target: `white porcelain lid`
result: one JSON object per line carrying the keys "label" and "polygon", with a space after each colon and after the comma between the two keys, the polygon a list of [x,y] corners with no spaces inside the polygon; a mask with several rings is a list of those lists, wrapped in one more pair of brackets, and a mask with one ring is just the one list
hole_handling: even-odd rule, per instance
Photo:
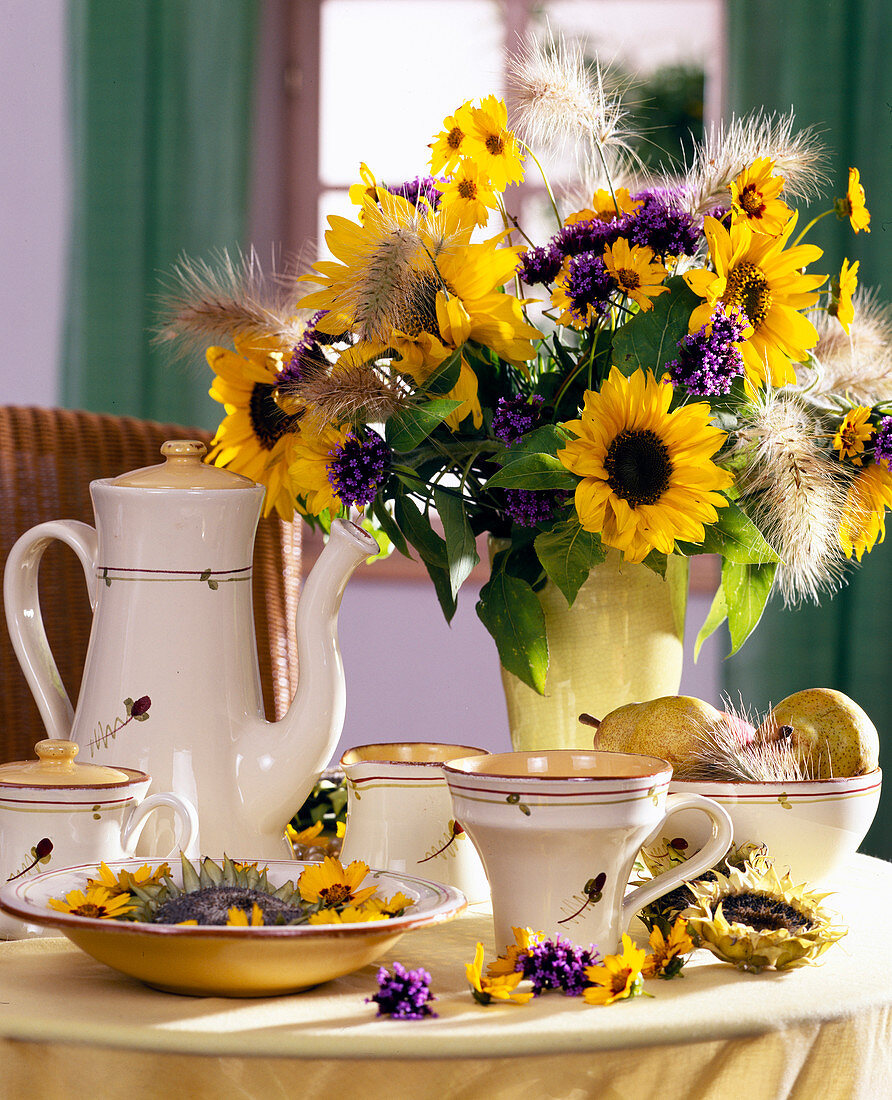
{"label": "white porcelain lid", "polygon": [[138,469],[121,475],[111,481],[112,485],[144,488],[221,490],[246,488],[256,484],[250,479],[223,468],[203,462],[207,449],[203,442],[195,440],[172,440],[162,444],[160,450],[165,459],[163,463]]}
{"label": "white porcelain lid", "polygon": [[134,775],[110,766],[95,764],[82,764],[74,762],[80,747],[74,742],[63,739],[44,739],[35,745],[38,760],[17,761],[0,765],[0,785],[46,787],[66,786],[89,787],[132,781]]}

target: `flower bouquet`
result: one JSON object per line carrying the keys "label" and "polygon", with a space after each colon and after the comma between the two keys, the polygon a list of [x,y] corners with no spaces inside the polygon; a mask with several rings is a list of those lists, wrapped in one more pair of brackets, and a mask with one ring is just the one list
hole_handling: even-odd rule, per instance
{"label": "flower bouquet", "polygon": [[[226,409],[208,458],[267,485],[266,508],[327,528],[333,516],[356,510],[383,547],[422,559],[447,619],[453,617],[460,588],[478,561],[477,538],[491,536],[491,573],[476,606],[506,669],[541,694],[548,666],[548,638],[538,593],[550,580],[569,604],[609,553],[662,576],[673,556],[716,554],[722,558],[721,583],[697,644],[727,619],[734,651],[753,630],[774,587],[791,603],[834,589],[851,557],[859,559],[884,535],[884,510],[892,504],[889,316],[872,297],[856,292],[858,263],[845,262],[835,278],[811,271],[822,250],[806,242],[794,202],[814,199],[824,184],[822,153],[813,131],[795,131],[792,116],[753,115],[713,129],[684,165],[653,175],[636,164],[621,99],[604,72],[564,45],[532,45],[512,62],[515,120],[492,94],[459,106],[432,137],[427,175],[397,186],[380,181],[364,163],[351,193],[354,217],[330,216],[326,242],[331,255],[303,273],[263,280],[254,258],[179,264],[164,336],[201,339],[215,377],[209,393]],[[557,136],[577,154],[579,188],[557,197],[540,168],[541,145]],[[532,170],[549,198],[550,235],[531,238],[516,215],[518,186]],[[826,210],[869,233],[869,216],[857,170],[851,168],[845,194]]]}

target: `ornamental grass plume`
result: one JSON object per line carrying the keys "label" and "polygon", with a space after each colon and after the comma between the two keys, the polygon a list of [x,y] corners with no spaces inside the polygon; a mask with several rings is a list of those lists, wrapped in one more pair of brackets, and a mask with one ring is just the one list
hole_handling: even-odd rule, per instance
{"label": "ornamental grass plume", "polygon": [[838,588],[843,573],[844,557],[839,539],[839,529],[851,476],[847,468],[817,444],[823,430],[797,396],[770,389],[755,396],[738,434],[736,449],[743,463],[736,483],[741,503],[780,558],[776,581],[787,606],[807,598],[817,603],[821,594]]}

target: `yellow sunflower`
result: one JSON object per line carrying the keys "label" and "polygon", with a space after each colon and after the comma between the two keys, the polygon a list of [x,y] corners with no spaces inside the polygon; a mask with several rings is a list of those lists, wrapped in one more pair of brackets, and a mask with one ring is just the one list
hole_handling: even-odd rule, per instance
{"label": "yellow sunflower", "polygon": [[112,894],[126,894],[131,892],[134,886],[160,885],[165,875],[170,877],[171,871],[170,865],[166,862],[159,865],[153,870],[148,863],[133,871],[123,869],[117,872],[112,871],[105,862],[100,862],[98,878],[88,878],[87,885],[104,887]]}
{"label": "yellow sunflower", "polygon": [[207,460],[265,485],[264,516],[274,509],[286,520],[293,518],[294,502],[288,475],[288,447],[290,435],[299,424],[299,417],[284,412],[276,403],[274,396],[283,364],[284,350],[272,340],[235,337],[235,351],[222,347],[208,347],[205,358],[216,375],[209,391],[211,397],[223,405],[226,413],[215,434]]}
{"label": "yellow sunflower", "polygon": [[794,211],[778,197],[784,189],[785,178],[774,174],[774,162],[767,157],[760,157],[744,169],[730,185],[732,218],[736,221],[747,225],[755,232],[775,236],[780,234]]}
{"label": "yellow sunflower", "polygon": [[864,553],[870,552],[877,543],[885,539],[885,509],[892,507],[892,474],[884,462],[872,463],[859,472],[857,478],[849,489],[839,531],[840,545],[848,558],[854,556],[860,561]]}
{"label": "yellow sunflower", "polygon": [[489,218],[489,209],[498,209],[498,202],[488,180],[482,175],[478,163],[470,158],[461,158],[457,167],[446,181],[435,181],[434,186],[442,194],[441,202],[446,208],[457,207],[463,212],[465,219],[479,226],[485,226]]}
{"label": "yellow sunflower", "polygon": [[599,189],[593,195],[591,208],[584,209],[568,216],[564,221],[565,227],[583,221],[596,220],[610,222],[627,213],[632,213],[642,205],[643,200],[632,198],[627,188],[621,187],[615,189],[615,199],[609,190]]}
{"label": "yellow sunflower", "polygon": [[307,922],[312,925],[331,924],[341,923],[345,924],[362,923],[385,920],[387,915],[366,905],[358,907],[350,905],[338,910],[331,908],[326,908],[309,915]]}
{"label": "yellow sunflower", "polygon": [[317,516],[327,509],[333,512],[339,511],[342,504],[329,479],[328,467],[332,460],[333,452],[345,444],[349,433],[349,428],[324,427],[319,432],[306,429],[298,430],[289,437],[286,454],[288,474],[295,499],[295,506],[302,514]]}
{"label": "yellow sunflower", "polygon": [[845,258],[838,279],[832,282],[832,300],[828,311],[837,318],[845,333],[849,334],[851,324],[854,319],[854,307],[852,299],[858,285],[858,271],[861,261],[856,261],[850,266],[847,258]]}
{"label": "yellow sunflower", "polygon": [[353,204],[361,207],[370,204],[374,206],[377,202],[378,186],[374,175],[365,162],[360,162],[360,174],[361,182],[350,186],[348,192],[348,197]]}
{"label": "yellow sunflower", "polygon": [[524,175],[523,164],[524,157],[515,134],[507,128],[507,109],[505,103],[492,94],[481,100],[480,106],[470,108],[470,130],[466,149],[461,149],[477,162],[482,172],[492,183],[495,190],[503,192],[509,184],[521,183]]}
{"label": "yellow sunflower", "polygon": [[668,291],[668,287],[661,285],[662,281],[668,274],[666,268],[658,261],[654,262],[654,253],[650,247],[636,245],[630,246],[625,238],[620,237],[613,245],[606,245],[604,252],[604,265],[622,292],[637,303],[642,312],[652,309],[652,299]]}
{"label": "yellow sunflower", "polygon": [[863,452],[866,444],[870,441],[874,430],[870,420],[872,408],[863,406],[858,406],[847,412],[834,437],[833,444],[839,455],[840,460],[848,459],[858,466],[863,465]]}
{"label": "yellow sunflower", "polygon": [[432,176],[442,172],[450,172],[457,166],[461,157],[467,153],[467,139],[472,127],[471,113],[472,101],[466,101],[454,114],[444,119],[443,128],[430,147],[432,151],[430,165]]}
{"label": "yellow sunflower", "polygon": [[732,475],[711,461],[727,436],[710,424],[711,410],[706,402],[689,403],[669,412],[674,388],[639,369],[627,379],[615,366],[599,392],[586,391],[581,419],[563,425],[578,437],[556,454],[564,466],[582,479],[575,490],[575,505],[579,520],[585,530],[600,534],[601,541],[622,551],[626,561],[641,562],[652,549],[672,553],[676,539],[700,544],[706,535],[704,525],[717,520],[717,509],[728,503],[720,491],[732,485]]}
{"label": "yellow sunflower", "polygon": [[376,886],[359,889],[370,868],[364,863],[355,859],[345,869],[340,861],[332,857],[325,857],[322,863],[308,865],[301,874],[297,884],[302,898],[309,903],[321,903],[323,908],[349,906],[358,907],[375,893]]}
{"label": "yellow sunflower", "polygon": [[226,925],[232,927],[251,927],[264,926],[265,923],[263,909],[254,901],[250,915],[243,909],[239,907],[231,907],[228,911],[227,916]]}
{"label": "yellow sunflower", "polygon": [[113,893],[104,886],[90,885],[85,892],[77,889],[69,892],[64,899],[48,898],[48,906],[58,911],[89,918],[110,919],[122,918],[134,908],[130,894]]}
{"label": "yellow sunflower", "polygon": [[520,971],[492,976],[483,975],[484,945],[478,941],[473,962],[466,965],[466,974],[474,999],[485,1006],[493,1001],[508,1001],[519,1004],[525,1004],[534,997],[532,992],[518,992],[517,987],[523,979],[523,975]]}
{"label": "yellow sunflower", "polygon": [[629,936],[624,933],[622,937],[622,952],[618,955],[609,955],[604,958],[602,965],[586,967],[585,972],[586,976],[593,984],[583,990],[583,998],[588,1005],[608,1005],[641,993],[643,984],[642,971],[646,957],[646,950],[637,948]]}
{"label": "yellow sunflower", "polygon": [[688,331],[695,333],[708,322],[718,301],[722,301],[728,310],[742,310],[753,329],[752,335],[740,345],[748,379],[758,386],[767,379],[775,386],[795,383],[796,377],[791,362],[801,362],[819,338],[815,327],[800,311],[814,305],[818,298],[817,289],[825,280],[825,276],[801,274],[801,269],[821,256],[823,251],[814,245],[800,245],[784,249],[798,220],[795,212],[777,238],[755,233],[746,224],[732,224],[729,232],[717,219],[707,217],[703,226],[715,270],[696,269],[683,274],[688,286],[706,301],[692,312]]}
{"label": "yellow sunflower", "polygon": [[864,188],[860,181],[860,174],[858,168],[849,168],[847,191],[844,198],[836,200],[835,205],[837,216],[844,218],[848,218],[855,233],[862,231],[870,233],[870,213],[866,206],[866,197]]}

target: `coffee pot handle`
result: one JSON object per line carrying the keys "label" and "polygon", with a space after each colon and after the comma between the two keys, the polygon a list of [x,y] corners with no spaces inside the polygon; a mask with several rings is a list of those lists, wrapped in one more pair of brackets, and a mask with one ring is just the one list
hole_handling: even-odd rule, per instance
{"label": "coffee pot handle", "polygon": [[58,520],[39,524],[22,535],[12,547],[5,566],[3,592],[7,624],[14,650],[30,687],[49,738],[68,739],[71,729],[74,712],[65,687],[62,682],[46,636],[39,603],[38,579],[41,557],[52,541],[57,539],[65,543],[75,551],[84,569],[91,609],[95,609],[98,590],[97,573],[98,537],[94,528],[80,521]]}
{"label": "coffee pot handle", "polygon": [[720,862],[728,852],[733,842],[733,826],[727,811],[714,800],[695,794],[679,794],[667,795],[662,826],[670,815],[684,808],[698,809],[709,818],[711,825],[711,837],[704,846],[685,861],[664,871],[649,882],[628,893],[623,900],[623,928],[627,927],[633,915],[648,904],[686,882],[694,879]]}

